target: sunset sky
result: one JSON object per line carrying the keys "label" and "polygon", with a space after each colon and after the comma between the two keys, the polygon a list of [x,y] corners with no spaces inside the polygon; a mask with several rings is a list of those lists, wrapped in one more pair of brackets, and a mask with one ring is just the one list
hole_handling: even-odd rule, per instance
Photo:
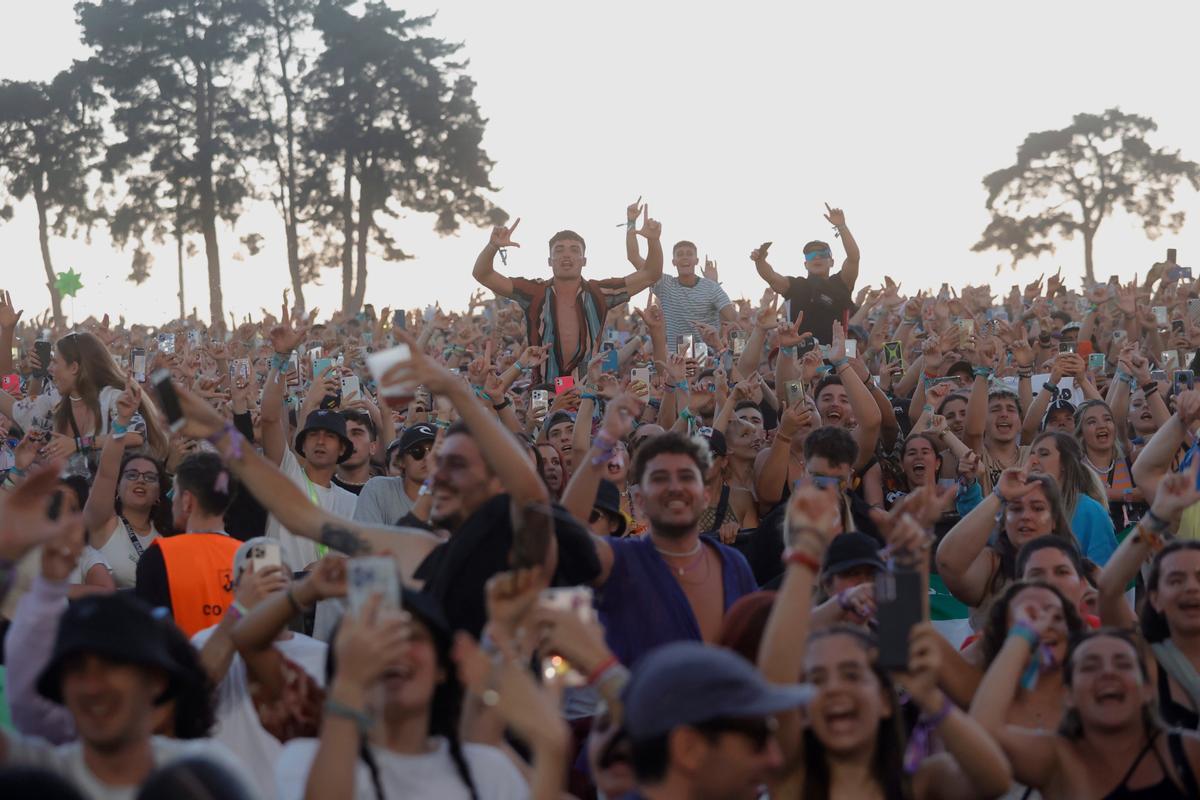
{"label": "sunset sky", "polygon": [[[1003,255],[969,252],[987,222],[981,177],[1009,164],[1026,133],[1068,125],[1073,114],[1119,107],[1157,120],[1156,144],[1182,149],[1183,155],[1200,161],[1200,115],[1189,90],[1197,72],[1194,39],[1200,5],[1162,2],[846,3],[574,2],[394,2],[418,14],[438,10],[434,33],[463,43],[484,115],[499,204],[522,221],[506,272],[547,277],[545,242],[554,231],[570,226],[587,238],[590,278],[626,274],[621,223],[626,205],[641,194],[663,226],[666,244],[685,237],[719,262],[721,279],[730,295],[758,298],[764,289],[747,256],[757,243],[773,239],[772,262],[780,272],[802,272],[801,245],[832,234],[821,215],[825,202],[842,207],[862,250],[862,279],[876,284],[888,273],[908,290],[988,280],[1000,291],[1062,265],[1073,287],[1082,272],[1082,242],[1063,242],[1056,254],[1011,272]],[[411,215],[397,226],[401,245],[418,258],[398,265],[372,261],[366,299],[379,305],[464,307],[475,286],[469,270],[488,232],[469,227],[455,237],[439,238],[429,217]],[[52,240],[57,269],[81,271],[85,289],[65,308],[79,318],[105,311],[156,324],[176,315],[174,249],[161,248],[152,278],[140,287],[127,282],[130,254],[113,251],[101,229],[91,241]],[[46,79],[85,55],[70,0],[4,1],[8,22],[0,35],[0,79]],[[268,202],[254,205],[222,240],[226,309],[240,314],[276,306],[287,281],[281,222]],[[1181,234],[1149,242],[1137,222],[1118,214],[1104,224],[1096,245],[1097,276],[1132,276],[1177,246],[1181,264],[1200,263],[1200,197],[1184,188],[1178,206],[1190,219]],[[4,286],[30,315],[48,307],[32,202],[0,227]],[[209,307],[201,241],[201,253],[187,264],[188,306]],[[321,286],[307,288],[308,303],[332,312],[340,300],[339,272],[328,271]],[[267,245],[258,256],[235,261],[238,235],[263,233]]]}

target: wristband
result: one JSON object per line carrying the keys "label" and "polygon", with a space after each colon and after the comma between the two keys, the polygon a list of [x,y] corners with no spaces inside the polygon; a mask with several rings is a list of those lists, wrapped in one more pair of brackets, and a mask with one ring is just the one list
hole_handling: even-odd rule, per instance
{"label": "wristband", "polygon": [[588,686],[595,686],[609,670],[620,665],[619,659],[614,655],[611,654],[605,659],[587,675],[586,682]]}
{"label": "wristband", "polygon": [[787,355],[793,358],[797,357],[798,350],[797,346],[793,345],[780,348],[780,354]]}
{"label": "wristband", "polygon": [[681,390],[688,391],[689,387],[686,380],[682,380],[673,385],[675,388]]}
{"label": "wristband", "polygon": [[1131,374],[1118,367],[1114,374],[1114,378],[1119,381],[1123,381],[1127,383],[1132,387],[1136,386],[1136,378]]}
{"label": "wristband", "polygon": [[248,615],[249,611],[245,606],[235,599],[226,610],[226,618],[231,619],[235,622],[239,621]]}
{"label": "wristband", "polygon": [[120,438],[128,432],[128,427],[115,420],[113,420],[110,425],[110,431],[113,438]]}
{"label": "wristband", "polygon": [[22,469],[15,466],[9,468],[8,475],[15,475],[19,477],[23,477],[27,474],[27,470]]}
{"label": "wristband", "polygon": [[1029,645],[1032,650],[1036,650],[1041,642],[1041,638],[1037,631],[1024,622],[1017,622],[1010,627],[1008,634],[1009,638],[1016,637],[1025,640]]}
{"label": "wristband", "polygon": [[1168,529],[1170,525],[1169,520],[1164,519],[1153,512],[1153,509],[1148,509],[1141,521],[1147,529],[1156,533],[1160,533]]}
{"label": "wristband", "polygon": [[1149,393],[1157,390],[1159,385],[1157,381],[1151,381],[1141,386],[1144,393]]}
{"label": "wristband", "polygon": [[906,773],[910,775],[914,774],[925,759],[933,753],[933,732],[952,713],[953,705],[943,692],[943,703],[940,710],[931,715],[921,714],[913,730],[904,754],[904,768]]}
{"label": "wristband", "polygon": [[923,413],[930,414],[934,412],[934,405],[927,403],[923,407]]}
{"label": "wristband", "polygon": [[530,368],[525,366],[517,359],[512,366],[516,368],[521,372],[527,372]]}
{"label": "wristband", "polygon": [[511,406],[512,406],[513,402],[511,398],[506,396],[504,401],[497,405],[493,405],[493,409],[496,411],[500,411]]}
{"label": "wristband", "polygon": [[680,418],[690,421],[698,419],[695,414],[692,413],[689,408],[685,408],[679,414]]}
{"label": "wristband", "polygon": [[594,402],[598,402],[600,398],[599,395],[592,393],[585,392],[580,394],[581,400],[590,400]]}
{"label": "wristband", "polygon": [[998,483],[994,486],[992,494],[996,496],[1000,501],[1002,505],[1007,504],[1007,500],[1001,492],[1000,488]]}
{"label": "wristband", "polygon": [[988,367],[979,366],[971,368],[973,376],[977,378],[981,377],[985,378],[989,378],[994,374],[994,370]]}
{"label": "wristband", "polygon": [[834,361],[830,363],[832,363],[832,367],[835,372],[839,370],[843,367],[849,364],[850,360],[848,357],[843,357]]}
{"label": "wristband", "polygon": [[1048,381],[1042,385],[1042,391],[1050,391],[1056,395],[1059,394],[1059,388],[1057,384],[1050,381]]}
{"label": "wristband", "polygon": [[815,558],[804,551],[789,548],[784,554],[784,562],[789,565],[793,564],[804,567],[810,570],[815,576],[820,574],[821,570],[821,563]]}
{"label": "wristband", "polygon": [[651,398],[646,402],[649,406],[656,409],[660,409],[662,401],[658,398]]}
{"label": "wristband", "polygon": [[493,403],[493,400],[489,394],[480,387],[473,387],[476,397],[485,400],[489,403]]}
{"label": "wristband", "polygon": [[285,370],[290,359],[290,354],[285,354],[275,353],[272,357],[270,363],[271,369],[281,372]]}
{"label": "wristband", "polygon": [[368,713],[351,708],[338,702],[330,697],[325,700],[324,707],[324,713],[352,721],[361,736],[365,737],[370,732],[374,725],[373,719]]}

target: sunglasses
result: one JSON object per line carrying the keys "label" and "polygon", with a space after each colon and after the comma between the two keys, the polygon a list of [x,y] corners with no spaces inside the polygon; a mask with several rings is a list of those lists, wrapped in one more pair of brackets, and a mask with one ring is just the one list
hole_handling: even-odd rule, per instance
{"label": "sunglasses", "polygon": [[407,450],[404,454],[419,462],[423,460],[427,454],[431,452],[433,448],[432,445],[420,445]]}
{"label": "sunglasses", "polygon": [[728,718],[708,721],[693,726],[710,738],[715,738],[727,733],[734,733],[745,737],[749,740],[754,751],[759,754],[764,750],[777,731],[778,725],[774,717],[765,717],[761,718],[739,719]]}
{"label": "sunglasses", "polygon": [[122,478],[129,482],[139,482],[147,484],[154,484],[158,483],[159,479],[158,473],[152,471],[144,472],[140,472],[136,470],[127,470],[122,474]]}
{"label": "sunglasses", "polygon": [[832,258],[832,251],[828,249],[822,249],[820,250],[816,250],[804,253],[804,257],[806,262],[814,260],[818,258]]}

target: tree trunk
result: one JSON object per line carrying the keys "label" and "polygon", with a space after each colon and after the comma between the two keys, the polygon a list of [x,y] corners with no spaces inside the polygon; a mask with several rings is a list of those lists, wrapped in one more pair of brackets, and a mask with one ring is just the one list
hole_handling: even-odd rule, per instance
{"label": "tree trunk", "polygon": [[1095,230],[1084,227],[1083,232],[1085,267],[1085,276],[1089,286],[1095,283],[1093,255],[1093,246]]}
{"label": "tree trunk", "polygon": [[219,332],[223,331],[225,325],[221,284],[220,263],[216,226],[216,209],[212,162],[213,158],[212,124],[210,106],[212,92],[211,77],[206,65],[199,63],[200,68],[197,80],[197,132],[198,194],[200,205],[201,227],[204,238],[209,280],[211,326]]}
{"label": "tree trunk", "polygon": [[344,170],[342,200],[342,224],[344,238],[342,256],[342,308],[344,312],[351,304],[353,288],[354,228],[352,183],[354,172],[354,161],[351,151],[348,147],[344,152]]}
{"label": "tree trunk", "polygon": [[373,217],[373,206],[376,182],[371,165],[364,165],[359,178],[359,201],[356,249],[357,265],[357,276],[351,305],[342,311],[347,317],[357,314],[364,302],[367,276],[367,259],[369,235]]}
{"label": "tree trunk", "polygon": [[180,319],[186,319],[184,280],[184,244],[182,232],[177,229],[176,235],[177,253],[177,262],[179,289],[178,295],[179,305]]}
{"label": "tree trunk", "polygon": [[51,298],[53,315],[56,327],[62,328],[66,327],[65,319],[63,315],[61,297],[56,286],[56,277],[49,247],[49,237],[48,214],[43,174],[39,172],[35,177],[34,186],[34,193],[38,219],[39,242],[43,263],[47,278],[47,285]]}
{"label": "tree trunk", "polygon": [[297,170],[295,147],[295,101],[284,43],[282,24],[277,3],[271,3],[271,11],[280,66],[281,86],[285,104],[286,174],[284,178],[284,200],[283,205],[288,263],[296,309],[303,313],[305,308],[298,242],[298,219],[296,194]]}

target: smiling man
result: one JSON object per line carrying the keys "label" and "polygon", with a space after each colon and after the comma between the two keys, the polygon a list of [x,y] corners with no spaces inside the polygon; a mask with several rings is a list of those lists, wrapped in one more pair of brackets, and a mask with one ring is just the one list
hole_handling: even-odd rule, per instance
{"label": "smiling man", "polygon": [[581,367],[586,368],[603,332],[609,310],[625,303],[633,296],[655,284],[662,275],[663,255],[660,241],[661,225],[646,214],[640,233],[649,241],[646,267],[623,278],[588,280],[581,275],[587,263],[585,242],[578,233],[566,229],[554,234],[549,241],[548,263],[554,276],[549,280],[506,277],[494,269],[495,254],[506,248],[521,246],[510,239],[520,221],[519,217],[511,227],[497,226],[475,262],[472,277],[498,295],[515,300],[525,314],[529,346],[551,345],[549,355],[541,375],[533,375],[534,382],[575,374]]}

